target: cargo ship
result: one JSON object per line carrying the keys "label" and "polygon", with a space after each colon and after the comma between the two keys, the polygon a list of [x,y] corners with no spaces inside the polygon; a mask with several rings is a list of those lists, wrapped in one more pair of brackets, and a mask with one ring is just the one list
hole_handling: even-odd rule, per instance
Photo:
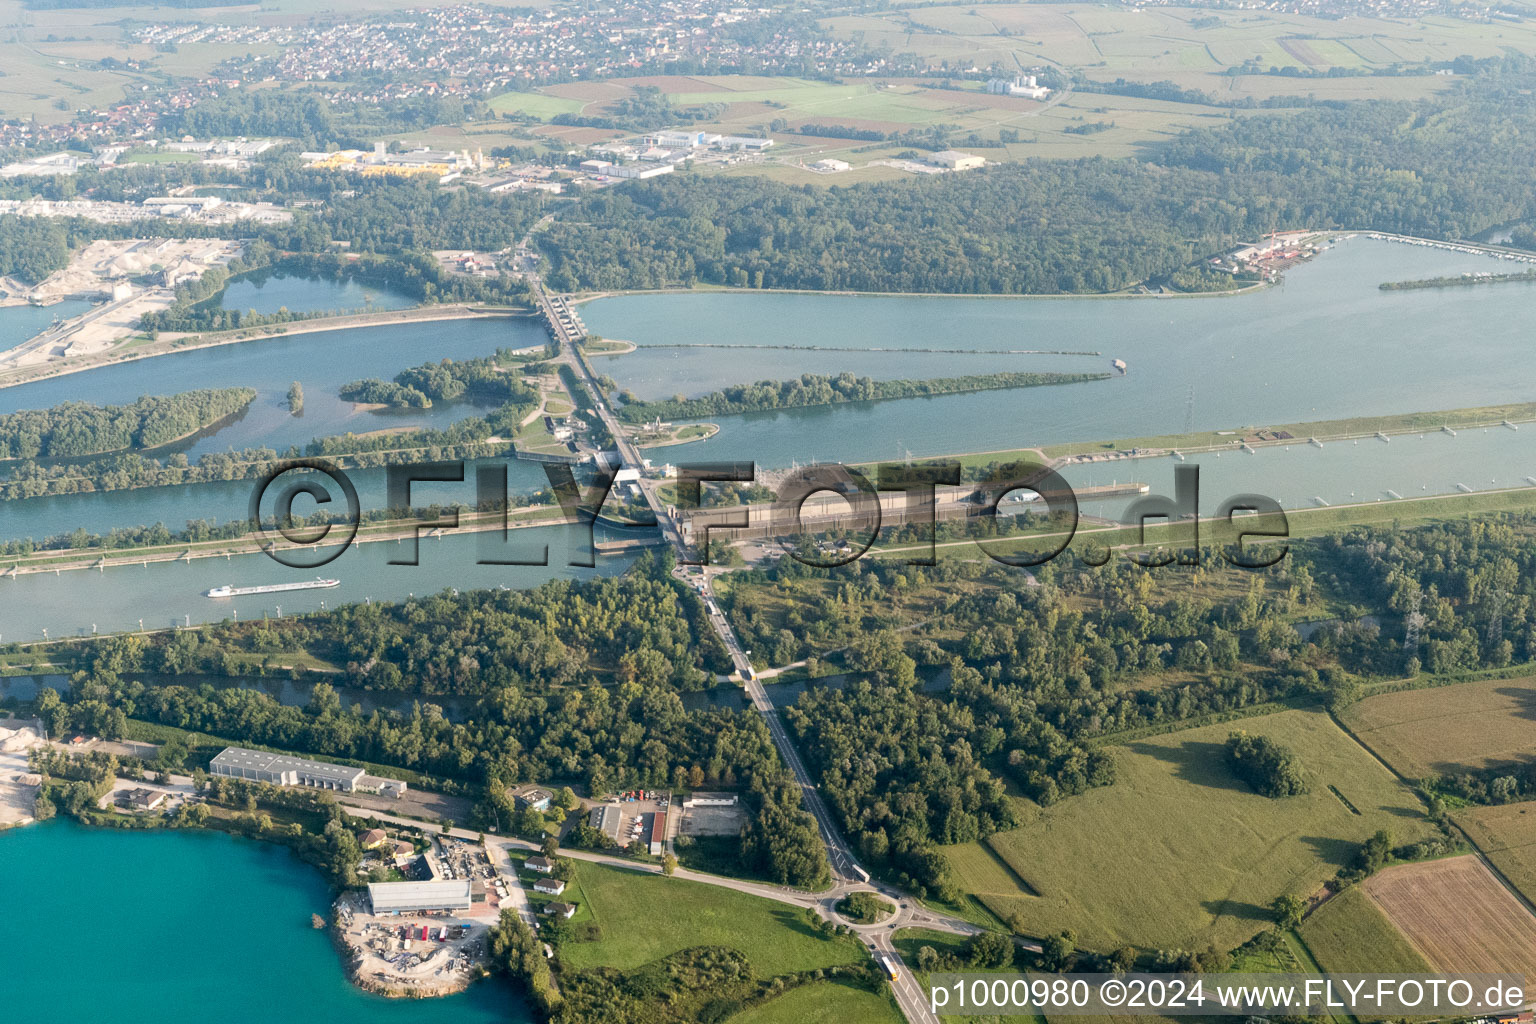
{"label": "cargo ship", "polygon": [[340,585],[341,580],[318,578],[312,581],[240,587],[226,585],[208,590],[204,596],[211,598],[229,598],[243,596],[268,594],[302,590],[335,588]]}

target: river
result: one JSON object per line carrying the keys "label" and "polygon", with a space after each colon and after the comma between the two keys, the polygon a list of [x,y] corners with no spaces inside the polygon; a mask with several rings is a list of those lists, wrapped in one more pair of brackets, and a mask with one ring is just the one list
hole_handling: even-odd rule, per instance
{"label": "river", "polygon": [[[495,318],[371,326],[250,341],[122,363],[0,390],[0,413],[45,408],[70,400],[123,405],[147,394],[165,394],[209,387],[249,386],[259,394],[242,416],[177,448],[193,459],[204,453],[264,445],[280,449],[326,435],[402,427],[445,426],[480,411],[470,402],[439,403],[429,410],[372,410],[339,399],[338,390],[352,380],[373,377],[389,379],[402,370],[431,360],[474,358],[493,354],[498,348],[521,348],[545,342],[544,328],[529,318]],[[301,383],[306,397],[301,415],[290,414],[286,395],[293,381]]]}
{"label": "river", "polygon": [[329,895],[317,872],[280,847],[200,830],[135,832],[87,828],[59,820],[0,832],[0,877],[7,878],[5,916],[14,940],[7,955],[6,1018],[17,1021],[88,1021],[109,1018],[117,1024],[268,1024],[272,1021],[330,1021],[358,1024],[527,1024],[534,1019],[516,993],[502,981],[483,981],[461,995],[435,1000],[390,1000],[361,992],[346,980],[341,959],[324,932],[311,928],[310,914],[329,915]]}
{"label": "river", "polygon": [[[708,441],[654,451],[657,461],[752,460],[765,467],[816,460],[861,461],[1175,432],[1458,407],[1535,399],[1536,350],[1527,340],[1534,291],[1521,285],[1382,293],[1379,283],[1506,267],[1492,259],[1356,237],[1291,271],[1283,285],[1238,297],[1014,299],[705,293],[624,296],[587,303],[583,315],[594,332],[638,343],[635,354],[595,359],[597,367],[644,397],[699,393],[751,379],[788,377],[807,370],[915,377],[1010,369],[1107,370],[1110,357],[1128,361],[1127,375],[1084,384],[720,417],[721,432]],[[536,322],[499,320],[361,328],[175,355],[0,391],[0,412],[75,398],[107,402],[213,384],[253,384],[262,394],[245,418],[195,443],[193,452],[259,443],[285,445],[339,429],[367,429],[382,422],[445,422],[472,411],[459,405],[391,418],[363,412],[334,398],[336,387],[355,376],[387,376],[427,359],[473,356],[544,340]],[[1536,426],[1312,446],[1306,444],[1190,457],[1202,467],[1202,510],[1208,514],[1230,493],[1259,491],[1293,507],[1376,500],[1523,484],[1536,470]],[[194,621],[221,612],[196,594],[212,585],[292,579],[291,570],[249,555],[222,567],[209,562],[0,581],[4,635],[54,635],[137,624],[145,593],[161,594],[145,624]],[[161,521],[176,529],[190,519],[244,517],[251,485],[239,483],[39,499],[0,505],[0,537],[45,536]],[[313,608],[324,600],[392,599],[449,586],[527,585],[565,570],[519,570],[511,581],[461,558],[467,574],[428,563],[404,573],[382,567],[379,546],[363,546],[325,571],[344,580],[343,589],[288,595],[285,611]],[[1083,485],[1137,479],[1169,494],[1175,461],[1161,458],[1072,467],[1066,476]],[[417,502],[472,500],[473,484],[418,487]],[[546,484],[538,467],[512,463],[510,489],[524,494]],[[1094,350],[1102,355],[969,355],[957,349]],[[290,418],[282,398],[296,376],[306,384],[306,415]],[[382,473],[358,475],[364,507],[382,505]],[[816,353],[744,346],[785,344],[866,349]],[[237,606],[242,617],[274,610],[275,600]],[[445,552],[474,550],[475,538],[439,541]],[[1085,510],[1112,515],[1124,502],[1101,502]],[[725,348],[667,348],[676,344],[724,344]]]}
{"label": "river", "polygon": [[47,328],[56,320],[66,320],[88,311],[92,306],[91,302],[84,300],[66,300],[47,306],[18,305],[0,308],[0,353],[14,348]]}
{"label": "river", "polygon": [[[454,588],[528,588],[554,578],[588,578],[622,572],[633,560],[627,556],[597,556],[595,568],[571,567],[567,527],[557,526],[513,531],[507,549],[498,550],[499,537],[493,533],[423,537],[419,543],[419,565],[390,565],[390,560],[408,557],[409,543],[378,542],[356,546],[322,568],[308,571],[285,567],[262,553],[90,570],[30,574],[0,579],[0,643],[56,638],[102,632],[162,628],[232,619],[248,621],[266,616],[287,615],[366,600],[402,600]],[[339,587],[220,599],[203,597],[206,590],[227,584],[249,586],[302,581],[322,576],[342,580]],[[549,566],[481,565],[480,558],[537,558],[543,545],[549,546]]]}
{"label": "river", "polygon": [[[595,334],[634,341],[640,351],[594,364],[645,399],[703,392],[730,384],[795,376],[810,365],[880,377],[951,375],[988,369],[1105,370],[1111,357],[1128,361],[1127,375],[1092,383],[725,417],[719,435],[668,454],[670,458],[752,460],[769,467],[813,460],[857,461],[987,450],[1178,432],[1187,421],[1197,430],[1536,400],[1536,349],[1528,341],[1536,290],[1518,285],[1382,293],[1379,283],[1510,267],[1501,260],[1355,237],[1288,273],[1283,285],[1234,297],[1022,299],[727,293],[623,296],[585,304],[584,321]],[[972,357],[941,353],[805,353],[772,349],[648,349],[648,345],[680,343],[974,349],[1099,350],[1103,357],[1008,356]]]}

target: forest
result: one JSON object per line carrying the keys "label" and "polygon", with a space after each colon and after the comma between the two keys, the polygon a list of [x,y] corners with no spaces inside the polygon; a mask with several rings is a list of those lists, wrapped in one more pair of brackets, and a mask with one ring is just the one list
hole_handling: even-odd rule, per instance
{"label": "forest", "polygon": [[862,401],[875,401],[968,392],[1065,384],[1107,379],[1109,374],[1016,372],[946,378],[878,380],[845,372],[833,377],[806,373],[797,378],[775,382],[769,380],[735,386],[697,398],[676,397],[665,401],[638,401],[628,391],[618,413],[620,419],[634,424],[658,419],[677,420],[787,408],[799,408]]}
{"label": "forest", "polygon": [[1372,229],[1439,238],[1468,238],[1492,227],[1513,225],[1516,239],[1536,224],[1536,196],[1525,138],[1536,129],[1536,110],[1528,99],[1536,74],[1525,57],[1489,63],[1457,90],[1430,100],[1321,106],[1282,116],[1250,116],[1175,137],[1146,160],[1090,158],[1002,165],[971,172],[837,188],[787,185],[760,178],[671,176],[583,196],[536,240],[551,265],[546,278],[555,289],[641,289],[708,284],[756,288],[1022,294],[1113,292],[1170,275],[1193,260],[1276,229]]}
{"label": "forest", "polygon": [[[597,794],[631,787],[702,786],[743,790],[753,813],[742,838],[743,856],[755,872],[793,886],[813,884],[827,874],[824,850],[759,715],[728,709],[685,710],[676,691],[707,685],[728,660],[706,624],[700,598],[670,576],[671,559],[643,556],[629,575],[582,582],[556,581],[532,590],[445,594],[395,605],[367,604],[269,622],[227,624],[160,637],[120,636],[80,645],[81,663],[65,701],[51,688],[40,695],[37,707],[52,731],[82,728],[109,738],[121,735],[131,717],[259,746],[394,765],[479,793],[472,827],[506,827],[515,813],[505,788],[517,782],[578,782]],[[428,700],[416,700],[408,712],[347,709],[328,682],[317,683],[306,707],[284,706],[259,690],[138,682],[135,675],[242,674],[238,655],[276,654],[301,648],[319,652],[348,667],[335,681],[389,691],[476,695],[468,719],[454,722]]]}
{"label": "forest", "polygon": [[67,264],[73,237],[64,224],[54,219],[26,217],[8,214],[0,217],[0,276],[13,277],[25,285],[35,285]]}
{"label": "forest", "polygon": [[0,416],[0,459],[61,459],[154,448],[190,435],[246,408],[257,396],[252,388],[236,387],[190,391],[166,396],[145,396],[130,405],[102,407],[83,402],[69,402],[41,410],[21,411]]}
{"label": "forest", "polygon": [[341,388],[340,397],[350,401],[413,408],[431,408],[434,401],[452,401],[460,398],[484,403],[497,402],[511,403],[522,408],[531,408],[538,400],[538,391],[522,382],[518,373],[503,368],[503,362],[512,362],[517,359],[506,349],[494,356],[458,361],[447,359],[414,367],[401,372],[390,383],[373,378],[350,382]]}

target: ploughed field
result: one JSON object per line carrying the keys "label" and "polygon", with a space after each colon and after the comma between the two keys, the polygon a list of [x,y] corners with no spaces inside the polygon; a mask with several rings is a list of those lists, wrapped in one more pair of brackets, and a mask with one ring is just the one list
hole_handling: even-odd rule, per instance
{"label": "ploughed field", "polygon": [[1361,884],[1365,892],[1424,955],[1435,969],[1445,972],[1505,972],[1536,976],[1536,916],[1473,854],[1453,858],[1389,867]]}

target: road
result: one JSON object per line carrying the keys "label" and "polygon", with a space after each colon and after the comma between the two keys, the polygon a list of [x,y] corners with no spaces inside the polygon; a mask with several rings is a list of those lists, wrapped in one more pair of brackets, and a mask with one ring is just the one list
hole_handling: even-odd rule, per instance
{"label": "road", "polygon": [[[794,905],[814,907],[823,917],[846,924],[895,964],[898,976],[891,988],[907,1021],[937,1024],[926,998],[892,944],[890,935],[916,920],[916,901],[893,887],[868,883],[859,875],[856,860],[836,826],[775,707],[757,679],[747,652],[711,594],[708,573],[702,586],[709,608],[708,621],[726,648],[756,710],[761,714],[772,738],[800,788],[804,804],[814,818],[826,850],[834,885],[822,893],[810,894],[678,870],[677,876],[725,886]],[[622,467],[640,471],[639,486],[663,534],[679,555],[679,561],[689,561],[689,548],[675,519],[669,516],[653,482],[645,474],[640,450],[630,441],[599,386],[573,348],[581,335],[568,324],[576,319],[566,298],[547,296],[541,282],[531,281],[551,328],[562,349],[561,356],[576,372],[613,440]],[[857,926],[836,915],[835,906],[848,892],[873,891],[891,900],[898,909],[894,918],[874,926]],[[982,929],[960,919],[928,913],[923,916],[923,926],[972,935]],[[633,868],[634,863],[606,857],[605,862]],[[584,855],[579,859],[598,859],[599,855]]]}

